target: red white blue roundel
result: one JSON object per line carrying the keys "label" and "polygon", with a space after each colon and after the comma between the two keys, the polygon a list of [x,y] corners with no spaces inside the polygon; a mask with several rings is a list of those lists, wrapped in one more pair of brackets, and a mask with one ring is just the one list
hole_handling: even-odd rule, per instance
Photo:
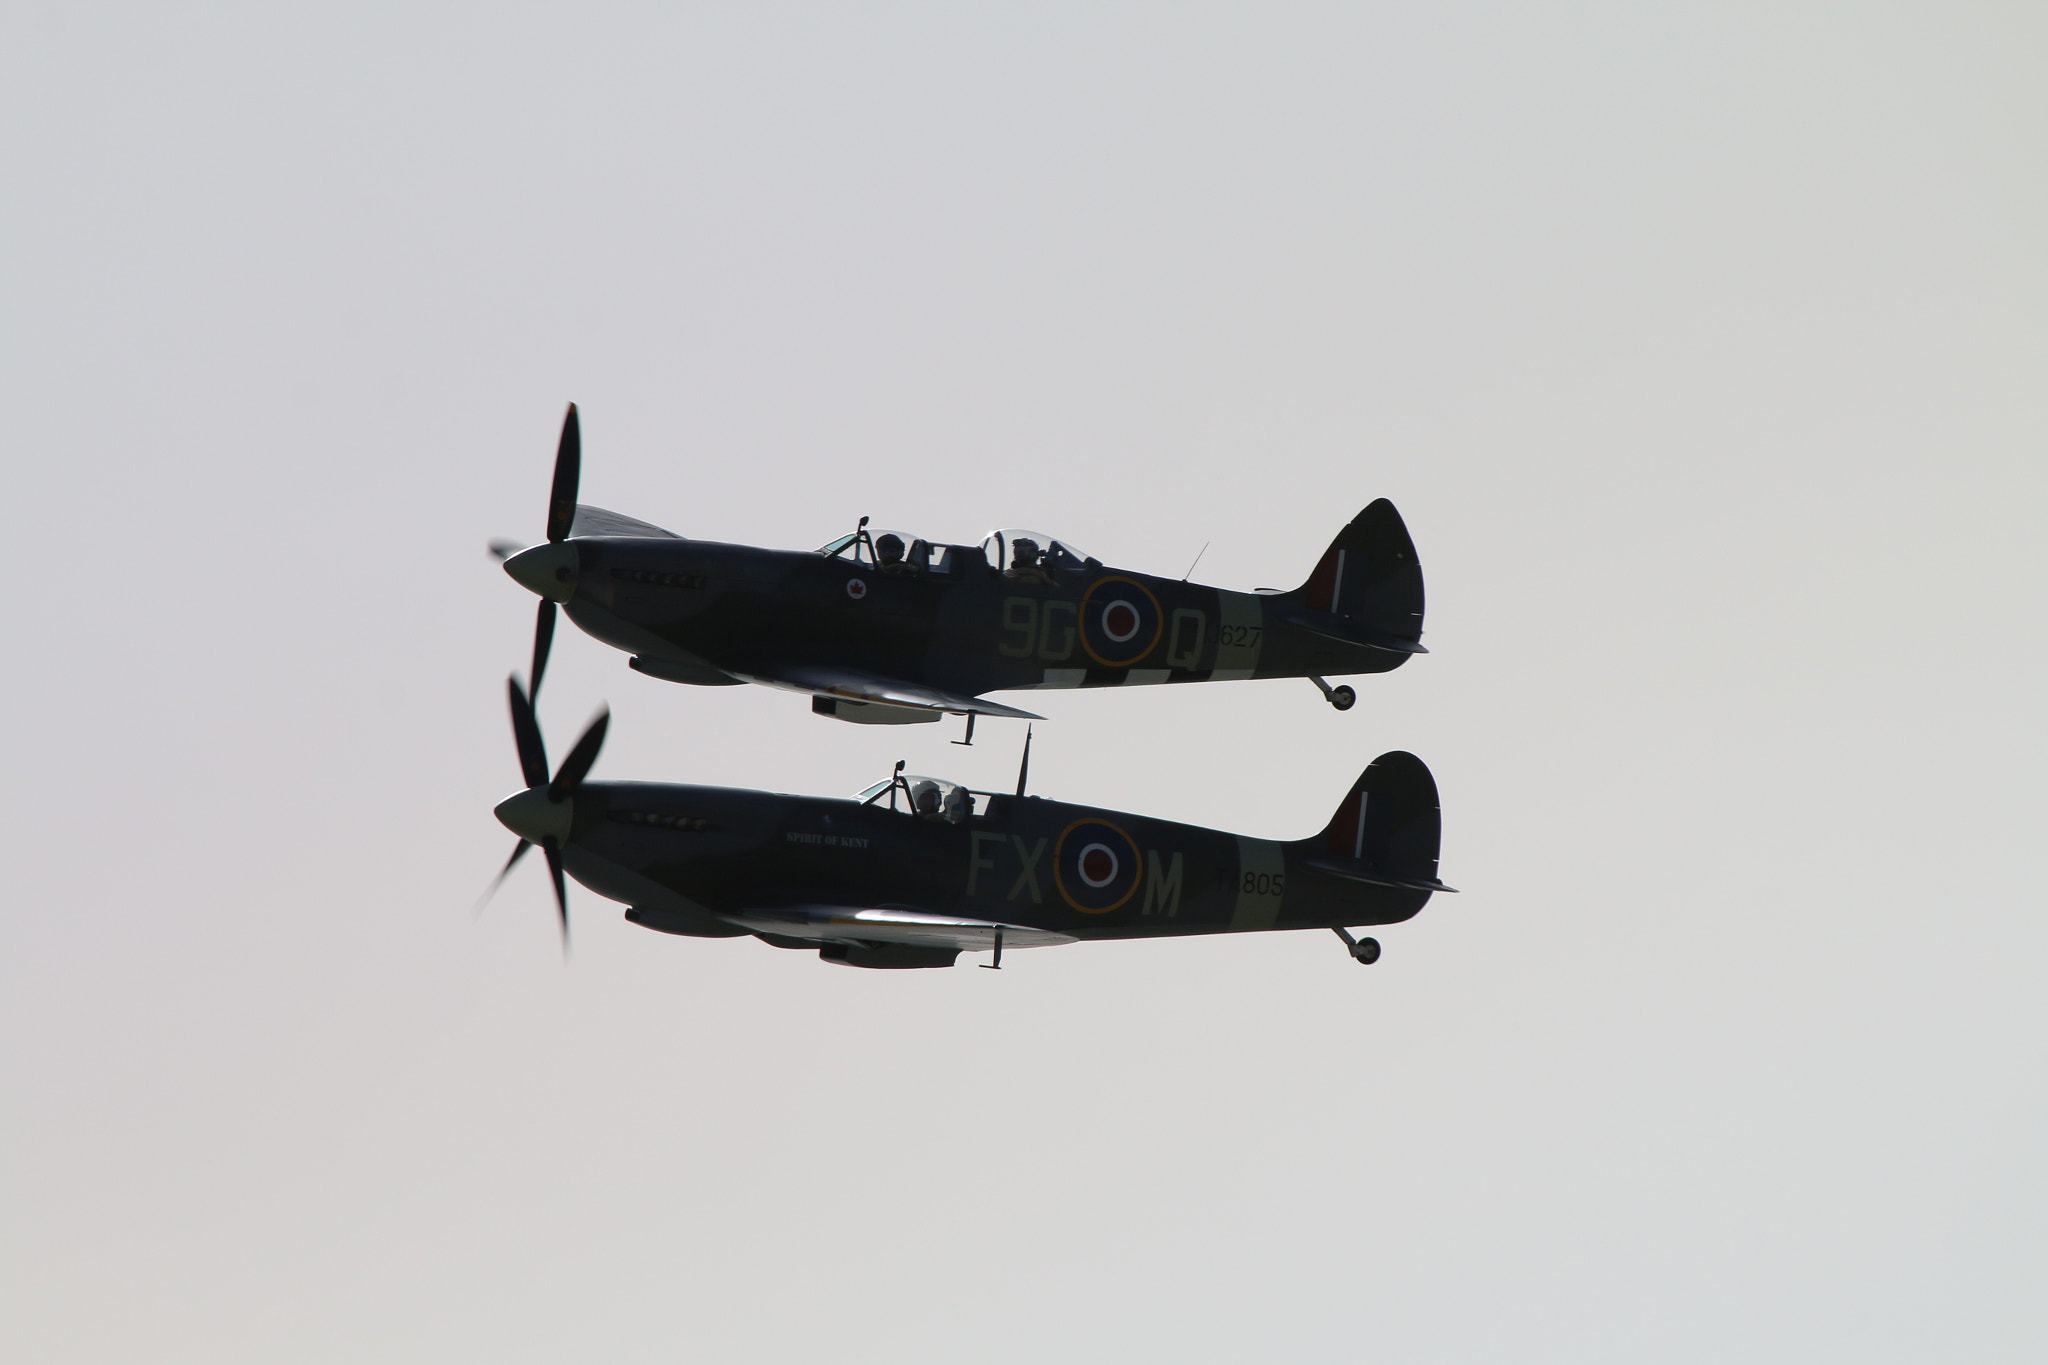
{"label": "red white blue roundel", "polygon": [[848,580],[846,587],[847,596],[855,600],[861,600],[867,595],[867,586],[864,580],[856,577]]}
{"label": "red white blue roundel", "polygon": [[1161,634],[1163,615],[1154,595],[1135,580],[1119,576],[1106,576],[1095,581],[1084,595],[1079,612],[1083,647],[1096,663],[1113,668],[1136,664],[1153,650]]}
{"label": "red white blue roundel", "polygon": [[1088,818],[1072,822],[1060,836],[1054,855],[1055,884],[1068,905],[1084,913],[1101,914],[1118,909],[1128,901],[1137,888],[1143,870],[1140,853],[1133,841],[1119,828],[1101,819]]}

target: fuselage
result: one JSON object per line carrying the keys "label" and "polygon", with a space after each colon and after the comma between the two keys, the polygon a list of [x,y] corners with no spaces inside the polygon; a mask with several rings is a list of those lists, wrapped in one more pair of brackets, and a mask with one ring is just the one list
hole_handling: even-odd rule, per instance
{"label": "fuselage", "polygon": [[805,905],[899,908],[1052,930],[1084,939],[1391,924],[1414,916],[1430,898],[1426,889],[1362,885],[1319,871],[1307,862],[1330,852],[1319,838],[1280,842],[1033,797],[986,795],[945,816],[890,808],[886,797],[867,803],[704,786],[591,782],[578,788],[563,856],[568,873],[592,891],[630,906],[629,919],[668,932],[721,937],[746,932],[719,917]]}
{"label": "fuselage", "polygon": [[1088,564],[1085,568],[1017,574],[995,568],[976,547],[931,546],[916,566],[879,567],[817,552],[791,552],[676,538],[595,536],[572,539],[579,565],[574,591],[562,605],[585,632],[636,656],[636,668],[677,681],[715,683],[774,674],[794,664],[832,664],[972,695],[1003,689],[1084,687],[1384,672],[1405,662],[1406,653],[1329,638],[1286,618],[1302,615],[1292,595],[1242,593]]}

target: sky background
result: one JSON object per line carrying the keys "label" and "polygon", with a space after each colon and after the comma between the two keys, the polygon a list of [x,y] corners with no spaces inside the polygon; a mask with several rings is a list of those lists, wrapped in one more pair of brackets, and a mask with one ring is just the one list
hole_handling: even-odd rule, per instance
{"label": "sky background", "polygon": [[[0,1354],[14,1360],[299,1361],[2036,1361],[2048,1354],[2048,912],[2043,890],[2048,467],[2048,11],[2031,4],[83,6],[0,6],[0,364],[12,629],[0,680],[7,781],[0,795]],[[808,549],[873,518],[942,541],[1032,525],[1128,568],[1245,588],[1299,583],[1342,522],[1379,495],[1403,510],[1428,573],[1430,649],[1337,714],[1304,681],[1007,697],[1043,712],[1031,768],[1038,793],[1282,839],[1312,833],[1376,753],[1413,749],[1438,775],[1451,885],[1364,970],[1326,933],[1092,945],[1014,954],[1002,972],[853,973],[759,944],[648,934],[584,892],[565,968],[538,865],[524,865],[479,920],[470,906],[512,844],[489,810],[518,783],[502,684],[528,653],[534,603],[483,552],[491,536],[539,538],[562,405],[584,410],[584,499],[705,538]],[[816,719],[796,696],[667,686],[565,630],[541,711],[558,753],[601,702],[615,719],[597,775],[851,793],[895,762],[996,788],[1012,782],[1021,727],[870,729]]]}

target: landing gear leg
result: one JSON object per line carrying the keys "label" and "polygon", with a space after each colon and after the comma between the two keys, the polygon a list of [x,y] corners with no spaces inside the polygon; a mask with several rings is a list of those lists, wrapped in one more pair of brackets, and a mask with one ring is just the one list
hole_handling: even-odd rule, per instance
{"label": "landing gear leg", "polygon": [[1356,704],[1356,691],[1349,685],[1340,685],[1333,688],[1321,676],[1309,675],[1309,680],[1314,683],[1333,707],[1340,711],[1348,711]]}
{"label": "landing gear leg", "polygon": [[1349,954],[1362,965],[1371,965],[1381,957],[1381,946],[1375,938],[1355,939],[1344,927],[1333,927],[1333,931],[1346,943]]}

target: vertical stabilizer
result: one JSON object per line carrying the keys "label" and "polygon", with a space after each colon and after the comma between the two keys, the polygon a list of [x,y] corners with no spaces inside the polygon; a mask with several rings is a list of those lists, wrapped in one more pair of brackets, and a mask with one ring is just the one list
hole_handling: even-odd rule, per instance
{"label": "vertical stabilizer", "polygon": [[1418,641],[1423,629],[1424,587],[1418,556],[1401,517],[1390,501],[1381,498],[1367,507],[1339,533],[1306,582],[1292,595],[1304,611],[1333,614],[1374,634],[1405,641]]}
{"label": "vertical stabilizer", "polygon": [[1307,843],[1310,865],[1362,882],[1427,890],[1449,890],[1437,878],[1441,823],[1436,784],[1427,766],[1413,754],[1396,751],[1381,755],[1360,776],[1322,833]]}

